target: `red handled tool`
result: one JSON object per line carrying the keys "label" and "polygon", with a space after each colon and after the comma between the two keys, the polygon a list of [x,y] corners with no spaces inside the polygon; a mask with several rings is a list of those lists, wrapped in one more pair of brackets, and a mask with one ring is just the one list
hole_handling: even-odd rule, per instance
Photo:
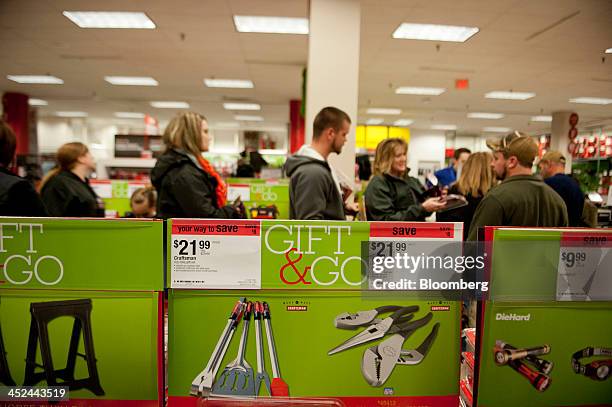
{"label": "red handled tool", "polygon": [[271,360],[273,378],[271,384],[271,396],[289,397],[289,391],[287,383],[280,377],[280,372],[274,338],[272,331],[270,310],[267,302],[263,302],[263,318],[266,331],[268,347]]}

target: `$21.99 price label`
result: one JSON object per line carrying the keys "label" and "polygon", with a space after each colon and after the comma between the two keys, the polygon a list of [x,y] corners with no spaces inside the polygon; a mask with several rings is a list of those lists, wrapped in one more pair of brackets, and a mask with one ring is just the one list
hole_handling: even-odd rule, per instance
{"label": "$21.99 price label", "polygon": [[173,248],[178,250],[178,254],[182,256],[196,255],[196,250],[204,251],[205,250],[207,251],[211,249],[211,244],[210,240],[199,240],[194,239],[190,240],[184,239],[173,239]]}

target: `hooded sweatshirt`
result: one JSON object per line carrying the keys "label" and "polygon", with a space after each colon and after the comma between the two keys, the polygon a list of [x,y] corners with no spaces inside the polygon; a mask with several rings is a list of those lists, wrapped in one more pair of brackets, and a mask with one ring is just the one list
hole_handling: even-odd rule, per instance
{"label": "hooded sweatshirt", "polygon": [[291,178],[289,186],[290,204],[290,218],[300,220],[345,220],[344,207],[338,184],[335,180],[329,165],[318,152],[309,146],[305,145],[293,156],[288,158],[284,168],[287,175]]}
{"label": "hooded sweatshirt", "polygon": [[181,151],[170,149],[160,156],[151,172],[151,181],[158,192],[157,211],[157,216],[165,219],[170,218],[221,218],[230,219],[239,217],[238,212],[230,206],[218,207],[215,191],[217,182],[215,178],[203,170],[198,164],[196,159]]}

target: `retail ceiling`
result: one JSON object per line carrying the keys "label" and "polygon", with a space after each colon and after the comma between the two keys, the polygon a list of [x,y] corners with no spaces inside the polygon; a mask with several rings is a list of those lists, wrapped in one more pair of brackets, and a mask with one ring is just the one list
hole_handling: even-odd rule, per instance
{"label": "retail ceiling", "polygon": [[[22,92],[49,102],[40,109],[40,116],[52,116],[58,111],[86,111],[91,118],[113,119],[114,112],[147,112],[165,122],[175,111],[150,107],[149,101],[176,100],[190,103],[191,109],[204,113],[213,125],[234,121],[234,112],[223,110],[222,101],[244,101],[260,103],[266,126],[286,126],[289,100],[301,98],[302,69],[308,64],[308,35],[236,33],[232,15],[254,15],[308,17],[308,0],[154,0],[148,1],[0,0],[0,40],[2,51],[0,63],[0,90]],[[547,130],[551,124],[529,122],[533,115],[549,115],[556,110],[572,110],[580,113],[581,125],[612,124],[612,105],[590,105],[569,103],[570,98],[586,96],[612,98],[612,54],[604,54],[604,50],[612,47],[612,0],[362,0],[361,47],[359,93],[359,122],[381,117],[389,124],[400,118],[414,119],[413,128],[429,129],[432,124],[455,124],[460,132],[481,133],[484,126],[507,127],[533,133]],[[143,11],[154,21],[158,28],[151,30],[81,29],[61,14],[63,10],[96,11]],[[457,43],[392,39],[392,34],[401,22],[478,26],[480,31],[465,43]],[[151,76],[160,83],[156,87],[114,86],[103,80],[108,75]],[[28,85],[9,81],[5,76],[18,74],[51,74],[64,80],[64,85]],[[254,89],[213,89],[203,85],[205,77],[248,79],[254,82]],[[396,95],[394,89],[398,86],[422,86],[447,88],[441,96]],[[484,94],[495,90],[535,92],[537,96],[525,101],[484,99]],[[401,116],[367,115],[367,107],[401,108]],[[498,120],[468,119],[467,111],[504,113],[505,117]],[[469,89],[455,90],[455,79],[469,79]]]}

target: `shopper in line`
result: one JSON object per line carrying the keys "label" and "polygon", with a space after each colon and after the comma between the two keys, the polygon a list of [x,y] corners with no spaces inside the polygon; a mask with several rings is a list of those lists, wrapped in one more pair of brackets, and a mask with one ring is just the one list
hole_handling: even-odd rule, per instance
{"label": "shopper in line", "polygon": [[43,204],[31,183],[24,179],[12,173],[9,168],[14,159],[17,142],[15,133],[12,129],[4,120],[0,119],[0,216],[46,216],[46,211]]}
{"label": "shopper in line", "polygon": [[538,177],[532,175],[532,166],[538,152],[537,143],[532,138],[522,134],[515,132],[504,137],[498,142],[487,142],[488,146],[494,151],[494,158],[492,166],[496,176],[502,183],[490,191],[477,207],[469,232],[468,240],[475,241],[478,236],[478,229],[487,226],[522,226],[545,227],[563,227],[568,225],[568,216],[566,206],[561,197]]}
{"label": "shopper in line", "polygon": [[566,159],[559,151],[547,151],[538,164],[539,169],[545,183],[557,192],[562,198],[567,206],[569,222],[569,226],[576,227],[587,226],[582,220],[582,214],[584,206],[584,196],[577,181],[570,176],[565,174],[565,169]]}
{"label": "shopper in line", "polygon": [[450,186],[448,190],[448,194],[453,195],[460,195],[466,198],[467,205],[450,210],[437,212],[436,220],[442,222],[463,222],[464,226],[463,233],[465,241],[468,237],[469,229],[476,209],[483,198],[495,184],[496,180],[491,165],[493,158],[492,154],[488,152],[478,152],[470,155],[468,159],[463,166],[458,181]]}
{"label": "shopper in line", "polygon": [[244,216],[243,205],[238,202],[234,205],[226,205],[227,186],[221,177],[209,162],[200,153],[208,151],[211,139],[206,119],[200,114],[192,112],[182,112],[172,119],[166,128],[162,138],[165,145],[165,151],[159,158],[151,172],[151,181],[158,192],[157,211],[157,216],[163,218],[240,218]]}
{"label": "shopper in line", "polygon": [[332,153],[340,154],[345,143],[350,129],[351,120],[347,114],[341,110],[334,107],[325,107],[315,117],[313,125],[313,136],[311,144],[302,146],[294,155],[288,158],[284,168],[286,174],[291,177],[289,186],[290,202],[290,218],[304,220],[314,219],[345,220],[345,210],[356,210],[354,206],[344,204],[342,189],[337,176],[327,162],[328,157]]}
{"label": "shopper in line", "polygon": [[368,184],[365,194],[365,200],[367,219],[375,221],[422,221],[432,213],[444,207],[445,203],[439,198],[431,198],[423,200],[424,189],[417,179],[408,175],[407,162],[407,144],[403,139],[397,138],[384,139],[377,147],[374,164],[374,175]]}
{"label": "shopper in line", "polygon": [[65,217],[105,217],[104,202],[96,194],[89,184],[88,178],[96,169],[95,161],[86,145],[80,142],[71,142],[63,145],[58,149],[56,158],[57,162],[57,167],[49,172],[41,183],[41,191],[42,199],[50,216]]}
{"label": "shopper in line", "polygon": [[459,148],[454,151],[453,160],[450,166],[439,170],[434,173],[435,176],[438,180],[438,184],[440,188],[448,186],[455,182],[457,180],[458,174],[463,166],[465,164],[471,153],[470,149],[464,148]]}
{"label": "shopper in line", "polygon": [[154,218],[156,214],[157,194],[155,190],[152,186],[139,188],[134,191],[130,199],[130,203],[131,211],[125,214],[125,218]]}

